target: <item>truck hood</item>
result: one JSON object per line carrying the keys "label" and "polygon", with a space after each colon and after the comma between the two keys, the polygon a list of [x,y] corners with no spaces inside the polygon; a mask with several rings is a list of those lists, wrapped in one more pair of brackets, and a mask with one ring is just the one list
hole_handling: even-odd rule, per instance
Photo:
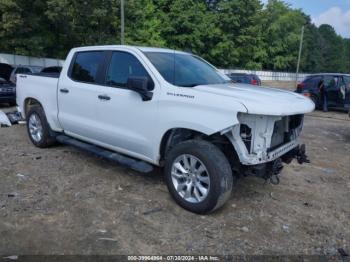
{"label": "truck hood", "polygon": [[305,114],[311,112],[315,109],[314,103],[308,98],[293,92],[267,87],[260,87],[244,84],[236,84],[226,83],[228,84],[210,85],[202,85],[194,87],[194,89],[200,92],[204,92],[211,93],[216,95],[233,97],[232,99],[239,102],[245,106],[249,114],[270,115],[282,116],[287,115]]}

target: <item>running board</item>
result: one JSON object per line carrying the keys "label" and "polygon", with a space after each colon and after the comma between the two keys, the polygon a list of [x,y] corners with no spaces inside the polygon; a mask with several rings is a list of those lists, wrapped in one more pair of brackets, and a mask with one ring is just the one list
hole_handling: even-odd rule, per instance
{"label": "running board", "polygon": [[63,144],[69,145],[89,152],[101,157],[117,163],[132,169],[139,172],[146,173],[153,171],[153,166],[143,161],[134,159],[117,153],[97,146],[74,139],[65,135],[59,135],[55,137],[57,141]]}

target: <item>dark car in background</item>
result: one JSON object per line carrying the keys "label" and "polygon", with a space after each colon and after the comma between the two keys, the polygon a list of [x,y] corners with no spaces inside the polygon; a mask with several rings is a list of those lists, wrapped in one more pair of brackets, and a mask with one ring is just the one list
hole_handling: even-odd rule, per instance
{"label": "dark car in background", "polygon": [[0,63],[0,103],[6,103],[12,106],[16,105],[16,90],[15,85],[11,82],[10,81],[10,77],[13,70],[13,66],[4,63]]}
{"label": "dark car in background", "polygon": [[26,74],[39,73],[41,69],[41,67],[37,66],[31,66],[19,65],[14,67],[11,73],[9,80],[10,81],[15,84],[16,84],[17,80],[17,74]]}
{"label": "dark car in background", "polygon": [[238,73],[230,73],[226,75],[232,80],[232,81],[236,83],[240,83],[256,85],[261,85],[261,81],[259,77],[258,76],[254,74]]}
{"label": "dark car in background", "polygon": [[57,73],[59,74],[61,72],[62,68],[61,66],[49,66],[51,67],[46,67],[41,70],[40,73],[47,73],[49,74],[54,73],[58,74]]}
{"label": "dark car in background", "polygon": [[304,95],[310,97],[313,101],[318,109],[322,109],[323,102],[322,89],[323,89],[327,98],[328,107],[332,108],[349,110],[350,106],[350,74],[324,73],[322,74],[315,74],[307,76],[302,82],[298,84],[296,92]]}

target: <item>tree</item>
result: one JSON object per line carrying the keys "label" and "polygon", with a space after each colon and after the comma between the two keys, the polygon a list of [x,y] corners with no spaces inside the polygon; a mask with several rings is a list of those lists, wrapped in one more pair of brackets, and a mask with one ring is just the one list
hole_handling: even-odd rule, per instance
{"label": "tree", "polygon": [[320,44],[320,40],[321,36],[320,35],[317,27],[313,24],[312,24],[310,19],[308,16],[308,22],[305,28],[303,47],[300,66],[301,71],[306,72],[314,73],[322,71],[322,64],[323,64]]}
{"label": "tree", "polygon": [[0,49],[4,52],[15,53],[17,54],[39,56],[46,54],[44,50],[46,46],[50,45],[50,37],[47,36],[50,34],[50,29],[48,25],[47,20],[43,15],[37,15],[45,12],[46,8],[45,2],[41,0],[28,1],[24,0],[0,0],[0,45]]}
{"label": "tree", "polygon": [[322,59],[322,71],[331,72],[341,72],[344,70],[345,62],[344,57],[345,59],[345,49],[341,37],[337,35],[333,27],[329,25],[322,25],[319,27],[320,41],[320,48]]}
{"label": "tree", "polygon": [[[223,47],[227,49],[224,54],[229,58],[225,64],[228,66],[239,67],[250,69],[261,69],[263,61],[266,57],[266,52],[263,46],[263,40],[261,20],[262,18],[262,5],[259,0],[237,0],[233,1],[225,0],[216,2],[217,23],[223,35]],[[211,2],[211,6],[215,3]]]}
{"label": "tree", "polygon": [[165,41],[166,45],[171,48],[186,50],[198,54],[203,50],[205,46],[202,40],[207,30],[205,17],[206,11],[206,7],[204,1],[192,0],[178,0],[174,1],[168,0],[158,0],[160,1],[155,1],[156,9],[160,12],[159,17],[161,20],[162,27],[161,32],[161,36]]}
{"label": "tree", "polygon": [[267,51],[267,58],[265,61],[265,68],[273,70],[281,70],[294,71],[296,67],[298,54],[298,49],[300,41],[300,34],[302,26],[306,23],[305,15],[299,10],[292,9],[282,1],[278,0],[269,0],[265,10],[264,29],[265,32],[264,41]]}
{"label": "tree", "polygon": [[[329,25],[315,26],[309,16],[280,0],[270,0],[264,7],[259,0],[125,0],[125,33],[127,44],[149,46],[166,47],[188,51],[201,56],[220,68],[266,69],[270,70],[295,71],[297,62],[301,28],[305,24],[304,45],[301,58],[301,71],[308,72],[334,71],[343,72],[350,72],[350,40],[337,35],[334,29]],[[0,52],[46,57],[64,58],[72,47],[87,45],[120,44],[120,0],[0,0]]]}
{"label": "tree", "polygon": [[344,61],[345,59],[344,68],[344,73],[346,73],[350,74],[350,39],[344,39],[344,46],[345,52]]}
{"label": "tree", "polygon": [[126,3],[126,43],[129,44],[147,46],[163,47],[166,46],[166,41],[161,37],[163,25],[161,19],[161,14],[157,10],[153,0],[127,0]]}
{"label": "tree", "polygon": [[115,15],[119,13],[119,5],[116,1],[106,0],[92,0],[88,1],[82,0],[48,0],[45,14],[49,20],[56,44],[59,44],[58,49],[51,46],[51,50],[54,50],[61,58],[69,49],[73,47],[85,45],[114,44],[120,43],[119,24],[119,18]]}

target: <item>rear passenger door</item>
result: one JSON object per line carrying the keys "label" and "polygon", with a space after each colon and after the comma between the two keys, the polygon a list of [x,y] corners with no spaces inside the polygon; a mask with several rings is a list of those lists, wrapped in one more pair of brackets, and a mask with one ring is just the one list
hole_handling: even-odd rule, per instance
{"label": "rear passenger door", "polygon": [[327,94],[328,100],[328,105],[330,106],[337,107],[341,103],[340,98],[340,84],[341,78],[337,76],[325,76],[324,79],[324,84],[325,90]]}
{"label": "rear passenger door", "polygon": [[67,134],[86,140],[94,140],[98,139],[98,135],[95,130],[100,121],[98,120],[97,108],[99,101],[98,96],[101,92],[100,90],[103,80],[103,76],[102,72],[103,68],[103,63],[105,60],[106,52],[102,51],[86,51],[82,52],[78,52],[73,56],[71,64],[67,74],[60,77],[58,91],[58,105],[59,111],[58,118],[62,127]]}

